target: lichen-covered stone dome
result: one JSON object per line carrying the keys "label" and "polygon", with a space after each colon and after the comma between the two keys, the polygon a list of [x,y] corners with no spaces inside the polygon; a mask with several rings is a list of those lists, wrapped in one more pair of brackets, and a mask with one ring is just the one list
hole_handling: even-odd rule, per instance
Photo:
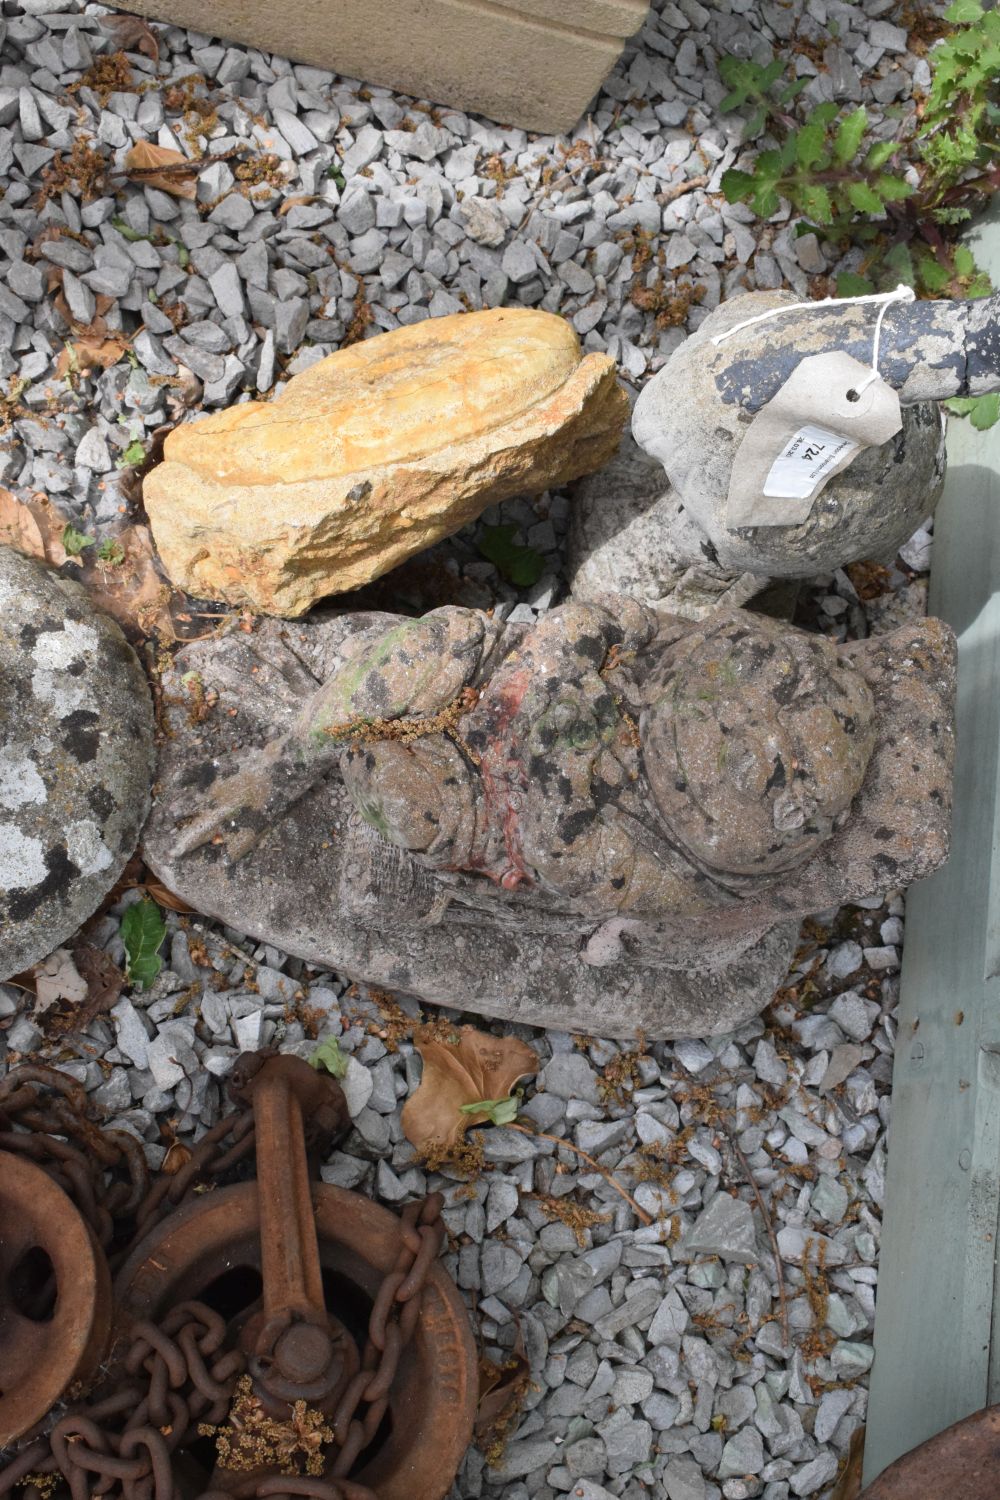
{"label": "lichen-covered stone dome", "polygon": [[8,547],[0,545],[0,980],[31,966],[73,934],[98,906],[135,848],[148,808],[153,765],[153,714],[150,693],[141,665],[115,621],[95,610],[82,588]]}

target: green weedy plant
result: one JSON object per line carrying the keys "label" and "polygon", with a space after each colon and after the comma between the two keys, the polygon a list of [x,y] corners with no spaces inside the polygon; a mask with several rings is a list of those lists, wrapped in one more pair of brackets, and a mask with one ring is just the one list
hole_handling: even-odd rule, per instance
{"label": "green weedy plant", "polygon": [[119,931],[125,950],[126,980],[147,990],[154,982],[162,967],[162,960],[158,951],[166,935],[166,927],[159,906],[147,896],[128,907],[121,920]]}
{"label": "green weedy plant", "polygon": [[[867,112],[862,106],[845,114],[837,104],[821,104],[803,118],[790,109],[808,80],[785,80],[789,65],[781,58],[763,64],[727,56],[719,61],[720,76],[729,89],[720,109],[745,112],[744,142],[767,136],[777,144],[759,151],[748,168],[724,173],[721,186],[729,202],[746,202],[761,218],[770,218],[786,200],[801,218],[799,232],[813,232],[842,250],[853,244],[863,249],[862,273],[838,277],[839,295],[859,295],[904,282],[927,296],[982,297],[992,290],[989,277],[977,267],[970,249],[957,242],[957,232],[1000,188],[1000,11],[986,8],[982,0],[956,0],[944,14],[953,29],[929,54],[933,80],[922,110],[895,140],[871,140]],[[988,426],[986,406],[961,404]]]}

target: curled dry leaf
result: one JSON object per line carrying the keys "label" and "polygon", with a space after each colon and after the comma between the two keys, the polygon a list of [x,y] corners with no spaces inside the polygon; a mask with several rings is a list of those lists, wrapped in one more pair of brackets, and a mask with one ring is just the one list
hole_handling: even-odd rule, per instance
{"label": "curled dry leaf", "polygon": [[482,1354],[479,1361],[479,1399],[474,1431],[477,1444],[484,1450],[501,1445],[524,1400],[530,1381],[530,1365],[525,1354],[522,1330],[519,1325],[515,1344],[506,1363],[499,1365]]}
{"label": "curled dry leaf", "polygon": [[445,1042],[430,1028],[421,1028],[414,1032],[414,1041],[424,1063],[420,1087],[402,1109],[402,1123],[405,1135],[420,1152],[457,1145],[466,1129],[489,1119],[488,1112],[462,1113],[463,1107],[484,1100],[496,1100],[508,1096],[518,1080],[538,1072],[538,1056],[528,1045],[512,1037],[498,1037],[464,1026]]}
{"label": "curled dry leaf", "polygon": [[103,29],[110,33],[116,47],[125,51],[134,51],[142,53],[149,57],[155,62],[159,60],[159,45],[156,35],[142,18],[130,15],[101,17],[100,24]]}
{"label": "curled dry leaf", "polygon": [[199,169],[199,163],[174,150],[162,147],[146,141],[139,141],[128,151],[125,161],[126,176],[147,186],[156,188],[181,198],[192,200],[196,198],[197,189],[195,179]]}
{"label": "curled dry leaf", "polygon": [[0,543],[57,567],[67,562],[67,554],[60,540],[68,520],[45,496],[36,495],[28,502],[21,502],[7,489],[0,489]]}
{"label": "curled dry leaf", "polygon": [[193,1153],[189,1147],[175,1138],[167,1150],[160,1168],[163,1175],[168,1176],[176,1175],[190,1162]]}
{"label": "curled dry leaf", "polygon": [[277,210],[278,217],[284,217],[290,210],[296,206],[303,206],[311,203],[317,201],[317,195],[313,194],[301,194],[291,196],[285,199]]}
{"label": "curled dry leaf", "polygon": [[174,911],[182,915],[193,914],[194,909],[152,875],[140,855],[136,853],[127,863],[118,880],[103,902],[96,915],[101,915],[119,902],[127,890],[137,889],[149,896],[160,906]]}

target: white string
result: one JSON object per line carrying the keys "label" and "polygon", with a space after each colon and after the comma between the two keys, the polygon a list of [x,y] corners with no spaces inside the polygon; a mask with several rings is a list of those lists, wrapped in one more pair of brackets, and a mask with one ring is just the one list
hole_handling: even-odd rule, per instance
{"label": "white string", "polygon": [[868,294],[855,297],[831,298],[782,305],[740,322],[720,334],[712,336],[711,342],[715,345],[748,327],[792,311],[821,309],[837,306],[868,304],[881,304],[875,328],[871,373],[855,387],[855,395],[859,396],[879,377],[878,364],[881,332],[883,319],[890,305],[896,302],[909,302],[915,300],[915,291],[910,287],[900,283],[892,292],[880,294]]}

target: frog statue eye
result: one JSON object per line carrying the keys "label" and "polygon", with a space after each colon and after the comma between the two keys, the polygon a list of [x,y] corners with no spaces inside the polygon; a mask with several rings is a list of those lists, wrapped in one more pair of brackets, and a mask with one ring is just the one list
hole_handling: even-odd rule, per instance
{"label": "frog statue eye", "polygon": [[714,871],[739,875],[772,874],[802,864],[831,834],[862,785],[875,742],[874,699],[862,675],[823,640],[801,634],[764,617],[726,615],[666,650],[657,668],[640,727],[644,762],[657,807],[673,836],[698,861]]}

